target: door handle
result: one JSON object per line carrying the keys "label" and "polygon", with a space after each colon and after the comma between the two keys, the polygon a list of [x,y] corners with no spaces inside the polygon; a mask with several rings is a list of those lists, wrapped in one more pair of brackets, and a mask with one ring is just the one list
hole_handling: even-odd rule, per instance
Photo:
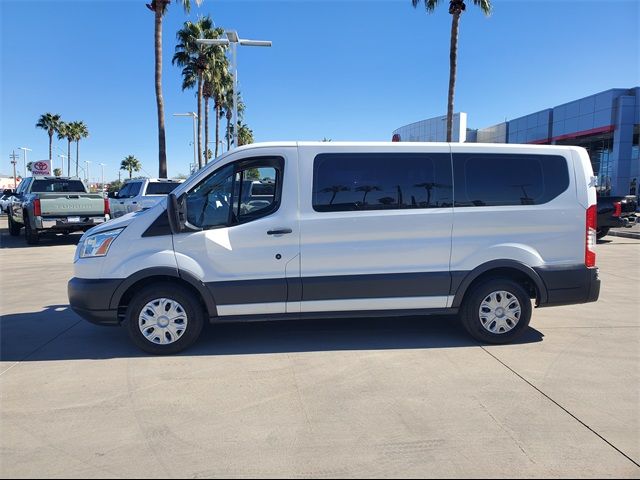
{"label": "door handle", "polygon": [[281,229],[271,230],[267,231],[268,236],[269,235],[277,235],[288,234],[292,233],[292,229],[288,228],[285,228]]}
{"label": "door handle", "polygon": [[136,204],[138,203],[134,201],[133,203],[132,201],[132,204]]}

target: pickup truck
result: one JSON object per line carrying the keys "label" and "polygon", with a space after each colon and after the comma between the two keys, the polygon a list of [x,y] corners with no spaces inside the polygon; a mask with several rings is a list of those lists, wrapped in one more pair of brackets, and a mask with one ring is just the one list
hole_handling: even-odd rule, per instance
{"label": "pickup truck", "polygon": [[8,215],[9,231],[12,236],[18,236],[23,226],[25,230],[25,238],[28,244],[38,244],[40,234],[48,232],[66,234],[76,231],[85,231],[94,226],[110,220],[109,203],[101,193],[89,193],[85,184],[79,178],[40,176],[25,178],[14,193],[8,208]]}
{"label": "pickup truck", "polygon": [[637,207],[637,203],[634,196],[598,196],[597,201],[597,226],[596,235],[597,239],[601,239],[608,234],[610,228],[631,227],[636,223],[636,217],[635,212]]}
{"label": "pickup truck", "polygon": [[142,178],[127,181],[116,195],[110,198],[110,208],[112,217],[117,218],[129,213],[150,208],[164,198],[184,180],[159,179],[157,178]]}

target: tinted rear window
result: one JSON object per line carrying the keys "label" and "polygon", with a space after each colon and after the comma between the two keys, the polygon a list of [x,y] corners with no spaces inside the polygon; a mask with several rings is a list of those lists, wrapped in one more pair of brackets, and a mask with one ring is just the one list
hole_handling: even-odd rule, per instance
{"label": "tinted rear window", "polygon": [[564,192],[569,185],[569,174],[566,160],[563,156],[504,154],[454,154],[455,205],[459,207],[477,206],[537,205],[546,203]]}
{"label": "tinted rear window", "polygon": [[314,163],[313,194],[313,208],[319,212],[339,211],[452,207],[451,159],[449,154],[377,153],[348,153],[346,154],[321,154],[316,157]]}
{"label": "tinted rear window", "polygon": [[159,182],[157,183],[151,183],[147,186],[146,195],[166,195],[170,193],[181,183],[175,182]]}
{"label": "tinted rear window", "polygon": [[57,192],[64,193],[62,192],[85,193],[86,191],[84,185],[80,180],[64,180],[46,179],[44,180],[34,180],[31,191],[36,193]]}

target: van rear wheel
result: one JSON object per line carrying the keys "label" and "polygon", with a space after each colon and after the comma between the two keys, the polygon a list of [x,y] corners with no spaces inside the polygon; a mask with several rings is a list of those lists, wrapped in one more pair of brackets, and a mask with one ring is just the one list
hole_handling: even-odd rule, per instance
{"label": "van rear wheel", "polygon": [[462,323],[466,330],[476,339],[483,343],[500,344],[509,343],[519,336],[529,325],[532,310],[531,301],[527,292],[520,284],[508,279],[493,279],[476,285],[465,297],[460,314]]}
{"label": "van rear wheel", "polygon": [[197,297],[190,291],[178,284],[161,283],[147,286],[135,294],[128,306],[126,316],[126,324],[131,339],[138,347],[146,352],[158,355],[175,354],[191,346],[198,338],[203,328],[204,316],[202,307]]}

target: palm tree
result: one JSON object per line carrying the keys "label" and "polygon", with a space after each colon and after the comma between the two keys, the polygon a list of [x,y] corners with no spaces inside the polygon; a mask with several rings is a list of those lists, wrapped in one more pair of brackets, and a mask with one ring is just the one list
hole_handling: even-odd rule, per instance
{"label": "palm tree", "polygon": [[[203,93],[205,106],[204,111],[205,119],[204,123],[205,135],[205,164],[208,160],[209,128],[209,100],[213,98],[216,123],[215,138],[215,157],[218,157],[219,139],[219,121],[221,114],[222,102],[226,91],[230,88],[232,83],[230,75],[228,71],[228,61],[225,53],[226,47],[216,46],[210,50],[210,56],[207,67],[204,73],[204,80]],[[217,28],[213,31],[218,39],[224,32],[222,28]]]}
{"label": "palm tree", "polygon": [[202,107],[204,80],[204,75],[210,62],[210,58],[215,55],[215,46],[206,46],[197,44],[196,39],[217,38],[218,34],[210,17],[206,16],[195,22],[185,21],[183,28],[178,31],[176,35],[178,40],[173,58],[172,63],[182,67],[182,74],[183,78],[182,89],[186,90],[197,86],[197,147],[199,168],[203,167],[202,128]]}
{"label": "palm tree", "polygon": [[68,123],[68,128],[72,130],[70,133],[73,139],[76,143],[76,178],[79,174],[79,141],[89,136],[89,132],[86,124],[82,121],[76,121]]}
{"label": "palm tree", "polygon": [[57,136],[59,140],[65,139],[68,141],[67,166],[67,175],[71,177],[70,168],[71,160],[70,147],[71,143],[74,139],[73,129],[71,127],[69,123],[61,121],[58,130],[58,134]]}
{"label": "palm tree", "polygon": [[332,205],[338,193],[348,191],[350,191],[350,188],[346,186],[340,185],[332,185],[334,186],[327,187],[321,190],[320,191],[320,192],[325,193],[332,193],[332,197],[328,205]]}
{"label": "palm tree", "polygon": [[253,132],[246,124],[242,124],[238,121],[238,146],[248,145],[254,142]]}
{"label": "palm tree", "polygon": [[58,168],[54,168],[53,172],[54,174],[54,176],[58,177],[62,176],[62,169]]}
{"label": "palm tree", "polygon": [[141,165],[139,161],[132,155],[128,155],[121,163],[120,170],[124,170],[129,172],[129,179],[133,178],[131,173],[140,171]]}
{"label": "palm tree", "polygon": [[[225,91],[221,104],[222,109],[219,115],[226,117],[227,122],[226,127],[227,149],[230,149],[233,135],[233,127],[231,123],[233,115],[233,88],[232,85]],[[238,111],[238,120],[242,121],[246,107],[242,99],[241,91],[238,91],[237,107]],[[232,84],[232,77],[229,78]]]}
{"label": "palm tree", "polygon": [[218,152],[219,137],[220,121],[226,114],[222,111],[226,101],[227,92],[233,92],[233,79],[228,67],[228,62],[225,56],[224,64],[223,62],[220,71],[220,77],[218,82],[214,91],[214,97],[216,117],[216,157]]}
{"label": "palm tree", "polygon": [[[162,93],[162,19],[171,0],[153,0],[145,6],[155,13],[155,88],[157,108],[158,122],[159,158],[159,178],[167,178],[166,143],[165,136],[164,113],[164,103]],[[189,0],[180,0],[185,12],[189,13],[191,4]],[[196,4],[199,6],[202,0],[195,0]]]}
{"label": "palm tree", "polygon": [[354,190],[364,192],[364,194],[362,202],[363,205],[366,205],[366,198],[368,194],[369,193],[373,191],[381,191],[381,187],[375,186],[364,185],[359,187],[358,187]]}
{"label": "palm tree", "polygon": [[58,114],[44,113],[46,114],[41,115],[36,125],[36,128],[40,128],[46,130],[49,136],[49,160],[52,161],[52,141],[54,133],[57,132],[60,125],[61,120],[61,116]]}
{"label": "palm tree", "polygon": [[[458,35],[460,15],[466,10],[465,0],[449,0],[449,12],[452,16],[452,23],[450,43],[450,68],[448,98],[447,115],[447,142],[452,142],[452,129],[454,102],[454,94],[456,77],[457,61],[457,53]],[[440,0],[411,0],[414,7],[423,2],[428,13],[432,13],[438,4],[444,2]],[[490,15],[492,7],[490,0],[472,0],[473,4],[479,7],[486,16]]]}

